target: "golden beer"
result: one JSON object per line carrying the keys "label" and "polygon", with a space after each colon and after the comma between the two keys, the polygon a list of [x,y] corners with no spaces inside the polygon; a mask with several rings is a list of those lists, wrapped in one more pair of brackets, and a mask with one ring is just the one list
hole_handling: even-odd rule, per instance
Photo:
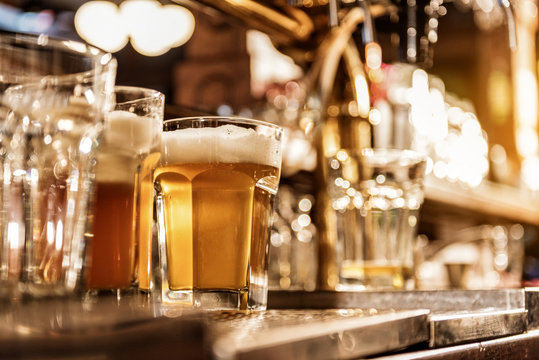
{"label": "golden beer", "polygon": [[[263,190],[256,187],[257,180],[265,177],[278,175],[278,170],[271,166],[255,164],[205,163],[207,164],[186,164],[170,165],[159,167],[155,173],[155,180],[163,206],[166,225],[168,272],[169,285],[171,290],[196,289],[217,289],[246,290],[248,283],[248,268],[251,250],[251,235],[265,235],[266,229],[256,229],[252,226],[263,227],[269,220],[253,219],[255,212],[254,208],[267,208],[266,204],[255,204],[255,200]],[[259,253],[265,246],[265,237],[258,236],[253,239],[253,246]],[[256,215],[267,218],[268,214],[257,209]]]}
{"label": "golden beer", "polygon": [[161,153],[155,152],[146,157],[142,163],[136,178],[135,204],[136,208],[135,220],[136,224],[135,233],[136,244],[138,249],[138,285],[140,290],[149,291],[151,288],[151,253],[151,245],[153,221],[153,203],[154,197],[153,174]]}
{"label": "golden beer", "polygon": [[[148,102],[154,98],[140,98],[124,103],[129,107],[129,111],[117,110],[108,114],[103,137],[97,156],[95,196],[92,222],[92,231],[87,234],[90,237],[86,273],[86,288],[90,290],[120,290],[129,289],[139,281],[145,290],[150,288],[150,279],[148,265],[150,256],[153,200],[153,170],[159,159],[159,146],[161,122],[159,114],[154,117],[134,114],[135,102],[145,109],[149,107]],[[117,91],[139,96],[140,88],[120,88]],[[162,94],[149,90],[161,99]],[[158,107],[158,113],[163,109]]]}
{"label": "golden beer", "polygon": [[[280,147],[274,145],[275,140],[256,133],[251,129],[228,125],[228,126],[170,131],[164,131],[161,163],[153,174],[157,195],[160,247],[163,266],[163,295],[165,300],[182,299],[199,307],[247,309],[251,289],[251,279],[260,278],[262,287],[267,293],[266,265],[268,237],[273,199],[276,192],[280,171]],[[274,149],[279,161],[272,161],[266,153]]]}

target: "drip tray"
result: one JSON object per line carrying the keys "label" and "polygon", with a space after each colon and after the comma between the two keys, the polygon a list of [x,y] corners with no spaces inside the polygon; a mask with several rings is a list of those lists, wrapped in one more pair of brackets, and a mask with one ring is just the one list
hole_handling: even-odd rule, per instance
{"label": "drip tray", "polygon": [[338,310],[270,310],[263,312],[223,312],[211,314],[207,322],[213,351],[212,358],[224,360],[233,359],[347,359],[368,356],[403,349],[412,345],[428,341],[428,310],[383,311],[355,309],[342,309]]}
{"label": "drip tray", "polygon": [[302,309],[320,309],[337,308],[341,309],[360,308],[372,308],[378,310],[402,310],[429,309],[428,321],[429,347],[433,348],[489,339],[523,333],[528,329],[528,311],[525,304],[532,302],[533,297],[522,289],[500,290],[408,291],[366,292],[303,292],[271,291],[269,295],[269,307],[273,309],[285,308]]}

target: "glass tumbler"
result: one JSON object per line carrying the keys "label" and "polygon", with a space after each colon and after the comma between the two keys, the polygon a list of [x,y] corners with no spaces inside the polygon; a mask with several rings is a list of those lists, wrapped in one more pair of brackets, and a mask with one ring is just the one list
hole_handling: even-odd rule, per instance
{"label": "glass tumbler", "polygon": [[2,214],[0,220],[1,245],[0,250],[0,288],[4,296],[12,298],[23,296],[37,297],[68,294],[79,288],[85,248],[85,238],[88,198],[93,178],[93,158],[104,115],[111,108],[116,66],[116,61],[111,55],[78,42],[57,40],[46,36],[0,35],[0,108],[1,130],[0,145]]}
{"label": "glass tumbler", "polygon": [[328,189],[331,206],[335,212],[338,233],[337,250],[339,277],[338,290],[378,290],[403,289],[405,280],[412,275],[413,267],[413,246],[416,234],[420,207],[423,201],[423,182],[426,164],[425,157],[411,150],[382,149],[367,148],[355,151],[338,151],[335,157],[328,159]]}
{"label": "glass tumbler", "polygon": [[140,289],[150,290],[150,262],[153,214],[153,172],[160,156],[160,146],[164,106],[164,95],[156,90],[127,86],[115,86],[116,104],[114,110],[105,116],[105,125],[97,153],[97,159],[95,171],[95,194],[91,218],[92,230],[87,235],[89,239],[89,248],[85,276],[87,289],[101,292],[135,290],[137,283]]}
{"label": "glass tumbler", "polygon": [[203,309],[265,309],[267,302],[267,265],[268,243],[273,203],[280,179],[282,129],[272,124],[249,119],[218,117],[199,117],[167,120],[163,129],[161,159],[154,176],[156,196],[161,273],[161,296],[164,303],[184,304]]}

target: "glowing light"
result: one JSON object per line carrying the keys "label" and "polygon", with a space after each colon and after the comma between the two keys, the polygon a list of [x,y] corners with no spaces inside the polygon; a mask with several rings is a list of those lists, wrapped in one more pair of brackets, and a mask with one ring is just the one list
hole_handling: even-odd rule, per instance
{"label": "glowing light", "polygon": [[[432,172],[435,177],[447,180],[451,182],[458,182],[469,187],[475,187],[479,185],[487,174],[489,166],[488,157],[488,145],[486,137],[475,114],[468,110],[472,108],[468,106],[463,101],[459,101],[457,106],[450,104],[446,101],[444,85],[441,79],[430,76],[423,70],[411,67],[399,66],[394,73],[400,75],[395,77],[390,70],[387,74],[388,79],[396,79],[387,89],[387,101],[393,106],[400,106],[409,107],[408,118],[413,126],[414,135],[412,148],[417,151],[424,152],[427,156],[427,173]],[[377,127],[383,127],[385,120],[384,112],[378,101],[373,105],[382,115],[382,120]]]}
{"label": "glowing light", "polygon": [[526,158],[522,161],[521,172],[521,178],[523,183],[530,189],[534,191],[539,190],[539,158],[536,156],[531,156]]}
{"label": "glowing light", "polygon": [[75,26],[78,33],[87,42],[99,47],[106,51],[112,52],[116,52],[122,49],[128,43],[128,35],[123,18],[118,7],[114,3],[106,1],[91,1],[82,5],[75,14]]}
{"label": "glowing light", "polygon": [[56,232],[56,238],[55,247],[57,251],[60,251],[62,249],[63,243],[63,225],[62,221],[60,221],[57,223]]}
{"label": "glowing light", "polygon": [[507,155],[504,147],[498,144],[494,144],[491,149],[490,152],[490,156],[491,160],[495,163],[501,164],[507,161]]}
{"label": "glowing light", "polygon": [[434,142],[439,141],[446,137],[448,132],[447,124],[448,120],[447,114],[445,110],[445,101],[442,93],[437,89],[429,89],[428,76],[426,72],[422,70],[415,70],[413,74],[412,86],[411,90],[408,94],[411,107],[411,119],[416,130],[420,134],[429,138]]}
{"label": "glowing light", "polygon": [[69,131],[73,130],[74,125],[73,120],[69,119],[59,119],[57,123],[58,130],[63,131]]}
{"label": "glowing light", "polygon": [[342,161],[346,161],[348,159],[348,155],[346,151],[341,150],[337,152],[336,156],[338,160]]}
{"label": "glowing light", "polygon": [[147,56],[157,56],[163,54],[174,47],[180,46],[190,39],[194,30],[195,21],[191,12],[179,5],[161,5],[157,0],[129,0],[123,2],[119,7],[109,1],[90,1],[81,6],[75,15],[75,26],[79,35],[88,42],[107,51],[114,52],[121,50],[131,38],[131,43],[137,52]]}
{"label": "glowing light", "polygon": [[302,74],[301,68],[295,64],[291,58],[281,53],[276,49],[268,35],[258,31],[250,30],[247,33],[247,50],[251,59],[251,86],[252,90],[255,95],[262,95],[268,84],[275,83],[282,83],[291,80],[300,78]]}
{"label": "glowing light", "polygon": [[357,90],[357,95],[356,102],[358,105],[358,111],[361,117],[367,117],[370,109],[370,95],[369,86],[367,80],[364,76],[357,76],[354,78],[355,86]]}
{"label": "glowing light", "polygon": [[356,101],[350,101],[348,104],[348,112],[350,115],[351,116],[355,117],[359,116],[358,108],[357,103]]}
{"label": "glowing light", "polygon": [[54,226],[53,222],[49,221],[47,223],[47,241],[48,245],[53,245],[54,243]]}
{"label": "glowing light", "polygon": [[166,53],[170,48],[179,46],[185,43],[191,36],[194,30],[194,17],[188,10],[182,7],[174,5],[161,6],[159,2],[146,0],[131,0],[123,2],[120,6],[120,9],[125,19],[128,31],[131,37],[131,43],[136,50],[143,55],[152,56],[157,56]]}
{"label": "glowing light", "polygon": [[523,125],[535,126],[537,119],[538,111],[537,98],[538,96],[537,85],[534,74],[528,70],[522,69],[517,72],[516,87],[517,96],[519,100],[517,104],[518,122]]}
{"label": "glowing light", "polygon": [[518,152],[524,157],[532,156],[536,154],[538,150],[539,146],[539,142],[537,134],[534,127],[524,126],[520,126],[516,131],[516,142]]}
{"label": "glowing light", "polygon": [[372,42],[367,44],[365,48],[366,58],[366,64],[369,69],[379,69],[381,65],[382,61],[382,52],[381,48],[379,44],[374,42]]}
{"label": "glowing light", "polygon": [[525,233],[524,227],[520,224],[514,224],[509,229],[511,237],[514,239],[521,239],[524,235],[524,231]]}
{"label": "glowing light", "polygon": [[448,171],[448,167],[446,163],[442,161],[437,161],[434,166],[433,171],[434,175],[438,178],[445,178],[447,175]]}
{"label": "glowing light", "polygon": [[306,212],[311,210],[312,206],[312,204],[310,200],[308,199],[303,199],[299,202],[298,206],[301,211]]}
{"label": "glowing light", "polygon": [[23,169],[17,169],[13,171],[13,176],[16,177],[21,177],[26,175],[26,171]]}
{"label": "glowing light", "polygon": [[298,222],[302,227],[306,227],[307,226],[311,223],[311,219],[309,215],[305,214],[303,214],[298,217]]}
{"label": "glowing light", "polygon": [[80,143],[79,150],[84,154],[89,154],[92,149],[93,142],[91,141],[93,140],[88,137],[84,137],[81,141]]}
{"label": "glowing light", "polygon": [[492,12],[495,6],[494,1],[490,0],[476,0],[476,3],[477,5],[483,12],[488,13]]}
{"label": "glowing light", "polygon": [[369,122],[373,125],[379,125],[382,120],[382,115],[380,110],[375,108],[374,108],[369,111]]}
{"label": "glowing light", "polygon": [[8,224],[7,235],[7,239],[9,244],[9,248],[13,250],[19,249],[22,248],[23,243],[23,239],[21,239],[19,230],[19,226],[17,223],[13,222],[9,222]]}

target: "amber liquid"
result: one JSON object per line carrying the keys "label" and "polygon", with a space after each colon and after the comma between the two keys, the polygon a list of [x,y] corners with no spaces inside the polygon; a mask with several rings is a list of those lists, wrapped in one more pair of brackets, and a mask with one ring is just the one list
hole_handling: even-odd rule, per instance
{"label": "amber liquid", "polygon": [[348,279],[361,279],[365,288],[374,288],[378,289],[382,288],[397,289],[402,289],[404,284],[404,278],[403,274],[405,270],[409,272],[412,271],[408,268],[403,268],[403,266],[399,264],[395,265],[389,264],[380,264],[368,261],[360,263],[356,263],[349,261],[344,261],[341,267],[341,277]]}
{"label": "amber liquid", "polygon": [[135,237],[137,242],[138,252],[138,283],[139,289],[146,290],[150,290],[151,286],[152,251],[151,252],[152,240],[153,212],[154,189],[153,182],[153,173],[160,157],[160,153],[152,153],[142,163],[140,171],[137,175],[136,185],[137,189],[136,194],[136,232]]}
{"label": "amber liquid", "polygon": [[[268,213],[260,210],[269,208],[265,204],[257,205],[258,198],[268,201],[263,189],[255,186],[260,179],[278,176],[278,170],[271,166],[241,163],[192,163],[160,166],[155,173],[155,181],[158,197],[162,203],[166,244],[166,255],[168,283],[170,290],[189,290],[193,289],[216,290],[246,290],[249,280],[249,263],[252,255],[255,263],[265,249],[266,238],[253,240],[251,235],[266,234],[266,230],[259,230],[252,227],[267,226],[268,221],[253,217],[268,217]],[[256,249],[255,254],[251,255],[251,246]]]}
{"label": "amber liquid", "polygon": [[121,183],[98,183],[96,185],[96,200],[94,214],[94,230],[90,240],[90,260],[91,264],[88,268],[86,283],[87,289],[121,289],[129,287],[134,280],[135,248],[134,223],[133,219],[134,213],[133,205],[134,201],[134,185]]}

